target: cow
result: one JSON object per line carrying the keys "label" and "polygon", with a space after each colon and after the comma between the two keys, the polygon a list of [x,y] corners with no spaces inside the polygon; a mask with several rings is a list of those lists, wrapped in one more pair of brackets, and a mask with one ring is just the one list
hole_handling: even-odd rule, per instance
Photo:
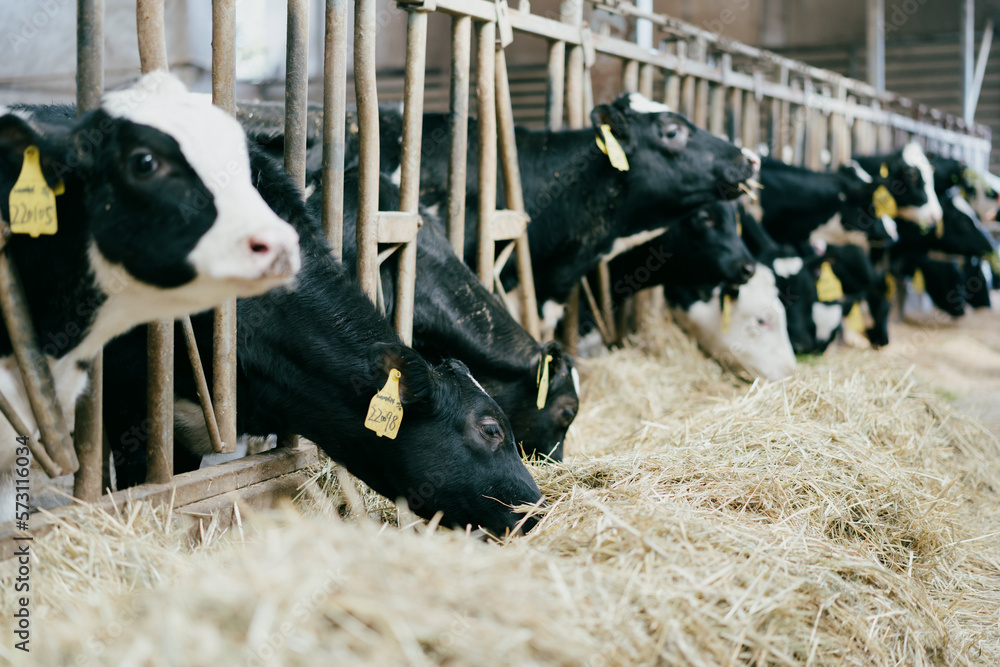
{"label": "cow", "polygon": [[[496,535],[534,524],[512,510],[515,506],[540,502],[541,495],[518,452],[509,420],[461,362],[449,359],[434,367],[418,353],[402,344],[389,323],[363,293],[344,265],[333,259],[318,224],[302,200],[301,192],[275,162],[254,150],[254,178],[265,200],[298,230],[304,265],[295,287],[238,302],[238,429],[243,434],[297,433],[316,443],[325,453],[380,494],[392,500],[404,498],[416,514],[427,519],[442,511],[442,526],[479,526]],[[143,465],[141,437],[145,414],[142,332],[138,331],[109,345],[106,352],[106,392],[105,421],[122,486],[141,481]],[[208,452],[206,426],[197,407],[194,380],[182,353],[177,355],[175,423],[179,448],[193,448],[200,454]],[[381,437],[364,426],[373,398],[397,370],[402,414],[395,438]],[[193,319],[203,358],[211,346],[211,313]],[[345,188],[347,217],[357,215],[356,185]]]}
{"label": "cow", "polygon": [[898,151],[886,155],[864,156],[854,156],[854,160],[874,179],[882,179],[895,203],[898,218],[912,221],[925,226],[933,225],[943,217],[942,207],[935,192],[933,169],[927,157],[918,143],[911,142]]}
{"label": "cow", "polygon": [[937,251],[964,256],[982,256],[993,252],[993,242],[974,211],[961,194],[958,186],[949,187],[940,199],[943,211],[943,217],[935,227],[925,228],[913,222],[901,220],[899,227],[900,240],[898,249],[910,252],[920,252]]}
{"label": "cow", "polygon": [[[234,296],[253,296],[289,282],[300,268],[297,231],[271,211],[251,184],[246,140],[238,123],[210,103],[188,93],[180,81],[166,74],[150,74],[130,88],[105,94],[100,108],[75,119],[53,115],[38,121],[28,108],[0,112],[0,213],[17,233],[26,214],[12,193],[31,171],[57,194],[42,212],[51,224],[38,235],[14,233],[5,249],[20,274],[30,315],[43,353],[51,369],[57,394],[68,428],[73,429],[75,403],[86,388],[91,360],[107,342],[141,322],[183,315],[208,308]],[[20,435],[34,437],[35,423],[14,357],[6,326],[0,335],[0,390],[31,432]],[[14,460],[14,426],[0,419],[0,474],[7,489]],[[5,500],[0,513],[9,518],[15,505]]]}
{"label": "cow", "polygon": [[722,286],[709,286],[695,289],[665,286],[664,291],[674,317],[680,326],[695,338],[701,348],[725,367],[760,378],[776,381],[794,374],[796,359],[787,332],[784,308],[779,297],[773,273],[767,266],[759,265],[748,282],[738,287]]}
{"label": "cow", "polygon": [[842,236],[855,231],[864,241],[891,242],[896,237],[893,221],[874,215],[873,196],[880,184],[855,163],[844,164],[835,172],[817,172],[764,157],[760,171],[760,194],[761,222],[766,230],[778,243],[794,245],[798,251],[806,254],[810,237],[818,231],[828,241],[835,241],[831,234]]}
{"label": "cow", "polygon": [[[966,302],[965,277],[962,270],[954,259],[949,257],[934,257],[926,253],[912,252],[900,252],[893,256],[894,274],[898,277],[909,277],[915,282],[923,282],[923,287],[935,307],[943,311],[955,319],[964,315]],[[914,286],[917,291],[922,291],[918,286]]]}
{"label": "cow", "polygon": [[[454,253],[441,222],[430,210],[422,209],[423,224],[417,236],[417,274],[414,316],[414,347],[430,360],[454,356],[465,363],[510,419],[515,438],[526,457],[558,461],[563,459],[566,432],[579,410],[579,378],[573,359],[555,342],[539,344],[515,320],[499,298],[485,289],[477,277]],[[392,315],[395,309],[396,262],[384,262],[381,268],[381,287],[387,314]],[[344,263],[353,269],[356,265],[357,247],[353,215],[344,224]],[[380,210],[397,210],[399,190],[384,174],[380,181]],[[309,200],[310,207],[318,216],[323,192],[318,190]],[[346,189],[356,188],[356,172],[349,171]],[[547,390],[542,397],[540,385],[542,376],[548,378]],[[312,182],[317,181],[317,174],[309,177]]]}
{"label": "cow", "polygon": [[[736,285],[744,283],[752,277],[756,263],[740,236],[736,202],[713,202],[703,206],[673,222],[654,238],[629,248],[624,239],[618,239],[604,259],[608,261],[613,302],[617,307],[626,299],[642,289],[668,284],[687,287],[721,283]],[[596,275],[590,275],[592,282],[596,280]]]}
{"label": "cow", "polygon": [[[580,130],[540,131],[516,128],[516,142],[526,210],[531,219],[528,232],[538,303],[542,312],[554,312],[553,305],[566,303],[573,288],[610,250],[615,239],[666,226],[672,220],[706,203],[734,198],[740,194],[739,185],[755,175],[760,158],[695,126],[686,117],[670,112],[668,108],[634,93],[595,107],[591,114],[592,127]],[[445,209],[447,196],[447,154],[448,118],[446,114],[425,114],[423,121],[424,147],[421,158],[421,201],[427,206]],[[478,161],[477,122],[470,119],[467,161],[467,199],[465,261],[474,266],[476,255],[476,213],[478,198]],[[509,290],[517,284],[516,271],[504,272],[504,287]],[[381,168],[384,173],[395,174],[399,166],[383,159]],[[502,183],[498,184],[497,207],[506,206]],[[382,134],[381,145],[399,142]],[[598,144],[615,157],[616,167]]]}

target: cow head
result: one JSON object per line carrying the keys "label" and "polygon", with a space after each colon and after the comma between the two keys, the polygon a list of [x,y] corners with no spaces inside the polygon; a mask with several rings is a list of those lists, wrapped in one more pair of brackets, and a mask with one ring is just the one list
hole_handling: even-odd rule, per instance
{"label": "cow head", "polygon": [[931,165],[919,144],[911,142],[902,149],[891,155],[880,158],[865,158],[863,164],[867,170],[879,184],[885,185],[895,200],[898,211],[898,217],[924,224],[935,223],[942,218],[943,212],[934,188],[934,174]]}
{"label": "cow head", "polygon": [[134,87],[106,94],[101,108],[57,128],[43,128],[13,114],[0,118],[0,160],[9,168],[20,163],[27,146],[39,147],[44,174],[53,188],[62,181],[66,193],[56,198],[61,232],[30,241],[39,247],[66,242],[73,233],[80,253],[86,253],[96,282],[105,294],[128,301],[133,323],[203,310],[233,296],[253,296],[290,281],[300,266],[297,232],[266,205],[251,183],[246,139],[237,121],[200,96],[189,94],[178,80],[161,72],[144,76]]}
{"label": "cow head", "polygon": [[[480,526],[495,535],[502,535],[514,529],[523,516],[511,510],[518,505],[536,503],[542,498],[538,488],[521,459],[510,422],[497,404],[474,379],[466,366],[457,360],[447,360],[434,368],[413,350],[398,344],[379,343],[372,347],[372,363],[376,373],[374,386],[384,382],[392,368],[400,370],[399,395],[405,412],[397,440],[380,439],[381,451],[369,457],[368,469],[357,472],[377,491],[390,498],[403,497],[417,515],[429,520],[437,512],[443,512],[442,525],[453,527]],[[525,530],[535,523],[530,519],[525,525]]]}
{"label": "cow head", "polygon": [[[517,383],[490,383],[491,395],[504,405],[512,427],[514,436],[523,455],[530,459],[562,461],[567,431],[579,411],[579,376],[572,357],[564,352],[557,342],[549,342],[540,346],[531,363],[531,371]],[[547,378],[548,385],[544,403],[538,408],[542,378]]]}
{"label": "cow head", "polygon": [[694,335],[700,346],[725,366],[742,369],[755,377],[776,381],[792,375],[796,365],[795,355],[787,332],[784,308],[779,298],[774,276],[766,266],[760,265],[747,283],[739,287],[737,293],[729,295],[730,310],[728,326],[724,324],[723,304],[728,288],[716,288],[708,301],[697,300],[686,310],[675,308],[674,313],[682,327]]}
{"label": "cow head", "polygon": [[736,202],[713,202],[704,205],[682,219],[679,224],[681,233],[671,246],[674,256],[687,266],[693,282],[698,284],[722,282],[733,285],[746,283],[754,274],[756,263],[742,240]]}
{"label": "cow head", "polygon": [[614,103],[598,105],[590,114],[597,137],[603,139],[604,125],[622,148],[628,162],[629,202],[626,215],[661,214],[676,215],[703,204],[718,200],[735,199],[740,193],[739,184],[755,175],[760,163],[760,158],[748,150],[743,150],[697,127],[682,115],[671,112],[666,106],[652,102],[634,92],[618,98]]}

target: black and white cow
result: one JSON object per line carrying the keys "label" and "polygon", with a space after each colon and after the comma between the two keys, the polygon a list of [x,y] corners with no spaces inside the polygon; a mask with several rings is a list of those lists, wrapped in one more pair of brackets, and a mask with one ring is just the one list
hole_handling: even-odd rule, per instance
{"label": "black and white cow", "polygon": [[892,154],[869,156],[855,156],[854,160],[874,179],[881,179],[896,203],[898,217],[925,225],[935,224],[944,215],[936,194],[933,169],[927,157],[918,143],[912,142]]}
{"label": "black and white cow", "polygon": [[927,294],[935,307],[956,318],[964,315],[966,302],[965,277],[962,269],[954,259],[932,257],[925,253],[913,252],[900,252],[893,257],[894,271],[898,280],[906,276],[917,281],[915,277],[919,270]]}
{"label": "black and white cow", "polygon": [[[37,337],[53,372],[56,392],[68,424],[72,429],[76,400],[85,389],[90,361],[109,340],[142,322],[200,311],[235,295],[253,296],[290,281],[301,264],[296,231],[268,208],[251,183],[246,140],[237,122],[202,98],[190,94],[176,78],[159,74],[146,76],[131,88],[106,94],[99,109],[73,120],[53,116],[39,122],[26,108],[0,113],[0,215],[16,224],[21,213],[9,210],[10,194],[22,170],[28,149],[37,148],[41,172],[50,187],[60,191],[51,214],[58,228],[53,235],[13,235],[5,248],[20,273]],[[5,327],[0,332],[0,390],[30,429],[35,425]],[[13,426],[0,418],[0,475],[5,475],[14,461]],[[7,517],[14,504],[5,502],[0,510]]]}
{"label": "black and white cow", "polygon": [[664,286],[664,292],[676,322],[696,340],[701,348],[723,366],[743,375],[775,381],[783,379],[793,374],[796,366],[795,354],[789,338],[784,307],[780,298],[774,275],[769,267],[760,264],[746,284],[736,286],[718,285],[699,288]]}
{"label": "black and white cow", "polygon": [[759,180],[763,186],[760,193],[761,222],[769,234],[779,243],[794,245],[799,252],[807,253],[807,246],[812,234],[820,228],[842,236],[847,232],[859,232],[865,239],[882,242],[895,240],[895,227],[891,219],[883,219],[874,215],[872,197],[880,184],[856,164],[843,165],[835,172],[817,172],[765,158],[762,163]]}
{"label": "black and white cow", "polygon": [[[510,419],[515,439],[527,457],[562,460],[566,432],[579,410],[579,381],[572,357],[564,352],[558,343],[539,344],[520,326],[497,296],[487,291],[475,275],[455,254],[437,217],[425,209],[417,246],[417,273],[414,320],[414,347],[430,360],[454,357],[463,361]],[[382,288],[387,314],[392,315],[395,306],[396,263],[386,261],[381,269]],[[356,267],[356,239],[353,215],[344,220],[344,262],[350,268]],[[380,184],[380,210],[398,210],[398,188],[383,175]],[[547,365],[548,389],[543,406],[538,408],[539,384],[543,364]],[[319,189],[309,201],[318,216],[322,193]],[[355,188],[356,172],[349,172],[346,189]]]}
{"label": "black and white cow", "polygon": [[[738,184],[755,175],[760,158],[694,126],[688,119],[635,93],[619,97],[614,103],[598,105],[591,114],[592,128],[552,132],[516,128],[516,141],[526,209],[532,221],[528,228],[536,290],[542,313],[559,311],[551,306],[565,303],[574,286],[608,253],[616,239],[659,227],[703,204],[735,197],[739,194]],[[424,145],[421,163],[421,200],[426,206],[444,208],[447,195],[447,114],[425,114],[423,126]],[[474,266],[476,252],[475,231],[478,194],[478,150],[476,121],[470,119],[467,171],[466,262]],[[620,146],[629,166],[625,171],[615,168],[594,139],[603,139],[603,126]],[[509,290],[517,283],[514,270],[504,274],[504,284]],[[383,153],[382,171],[393,174],[399,165],[387,164]],[[498,206],[505,206],[502,183],[498,184]],[[383,145],[391,140],[383,134]]]}
{"label": "black and white cow", "polygon": [[[289,432],[303,435],[379,493],[390,499],[405,498],[410,508],[424,519],[443,511],[443,526],[480,526],[497,535],[512,529],[522,517],[511,508],[541,500],[539,490],[519,456],[510,422],[461,362],[449,359],[433,367],[420,354],[401,344],[390,324],[361,291],[345,266],[332,258],[319,226],[303,203],[300,192],[275,163],[261,154],[253,155],[254,177],[266,202],[298,229],[304,264],[295,287],[238,302],[238,427],[241,433],[260,436]],[[122,486],[142,481],[145,418],[143,336],[137,331],[107,346],[105,391],[115,393],[106,400],[105,420]],[[189,368],[179,352],[175,377],[177,442],[207,454],[207,434]],[[396,439],[381,438],[364,426],[369,403],[394,369],[401,372],[399,388],[404,412]],[[211,346],[211,313],[194,318],[203,358]],[[357,214],[356,186],[345,188],[345,214],[350,218]]]}

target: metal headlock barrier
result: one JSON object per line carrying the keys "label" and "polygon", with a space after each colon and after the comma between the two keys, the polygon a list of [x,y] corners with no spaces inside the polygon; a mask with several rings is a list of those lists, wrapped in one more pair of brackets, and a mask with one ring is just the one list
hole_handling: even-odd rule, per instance
{"label": "metal headlock barrier", "polygon": [[[582,128],[594,103],[591,73],[599,55],[622,60],[622,88],[662,101],[720,137],[816,169],[839,165],[855,153],[886,152],[910,140],[981,170],[988,166],[991,130],[857,81],[728,39],[664,15],[643,12],[627,0],[562,0],[558,19],[532,14],[527,0],[509,9],[506,0],[397,0],[397,7],[407,12],[405,85],[399,211],[379,211],[379,122],[376,80],[376,0],[354,0],[354,77],[359,133],[357,275],[364,292],[380,304],[379,265],[393,255],[399,265],[394,326],[405,343],[412,341],[419,192],[420,157],[428,14],[435,11],[451,15],[450,143],[446,218],[450,243],[460,256],[464,252],[468,131],[473,34],[476,38],[475,79],[479,159],[476,273],[488,289],[500,288],[499,273],[512,255],[516,259],[524,327],[537,339],[539,332],[524,202],[517,159],[505,50],[515,31],[548,40],[545,116],[549,129]],[[221,521],[232,521],[235,498],[264,500],[301,483],[297,471],[317,459],[315,447],[298,445],[297,435],[279,434],[279,449],[174,477],[173,472],[173,405],[174,323],[166,321],[149,326],[147,484],[114,494],[110,502],[141,498],[170,502],[197,516],[219,511]],[[53,389],[53,381],[32,330],[16,270],[5,253],[0,251],[0,305],[42,439],[31,446],[35,459],[51,477],[76,472],[74,495],[91,502],[100,500],[106,455],[101,420],[102,375],[100,355],[93,365],[91,389],[77,407],[74,449]],[[326,0],[323,68],[322,223],[336,258],[342,257],[349,0]],[[216,308],[210,391],[189,317],[180,323],[214,451],[233,452],[236,444],[236,300]],[[301,187],[305,180],[309,0],[288,0],[285,100],[285,168]],[[98,107],[102,90],[103,0],[78,0],[78,113]],[[235,0],[212,1],[212,102],[235,114]],[[137,36],[143,73],[167,67],[163,0],[137,0]],[[650,22],[660,31],[659,48],[653,50],[590,28],[584,21],[584,6]],[[583,292],[609,339],[617,336],[606,266],[599,268],[597,295],[584,280]],[[569,349],[576,349],[580,288],[572,295],[565,321]],[[0,411],[20,433],[24,425],[1,395]],[[508,209],[496,210],[498,163]],[[0,556],[12,550],[9,531],[0,534]],[[48,529],[46,521],[32,527],[36,536]]]}

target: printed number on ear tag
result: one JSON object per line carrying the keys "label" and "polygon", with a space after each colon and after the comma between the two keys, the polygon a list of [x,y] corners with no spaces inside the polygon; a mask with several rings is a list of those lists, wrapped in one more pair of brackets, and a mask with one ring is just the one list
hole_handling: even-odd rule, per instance
{"label": "printed number on ear tag", "polygon": [[364,426],[380,437],[396,438],[403,415],[403,407],[399,397],[399,380],[402,374],[396,369],[391,369],[389,376],[384,386],[373,398],[370,403]]}
{"label": "printed number on ear tag", "polygon": [[609,124],[603,124],[600,126],[601,136],[596,138],[596,142],[601,151],[607,155],[612,166],[620,171],[629,171],[629,166],[628,161],[624,151],[612,133]]}
{"label": "printed number on ear tag", "polygon": [[843,289],[841,283],[833,271],[829,262],[823,262],[821,266],[819,278],[816,283],[817,295],[818,300],[822,302],[830,302],[840,300],[843,296]]}
{"label": "printed number on ear tag", "polygon": [[549,365],[552,360],[552,355],[545,355],[544,359],[540,362],[536,383],[538,387],[538,393],[536,401],[536,407],[540,410],[544,408],[547,398],[549,386]]}
{"label": "printed number on ear tag", "polygon": [[11,232],[15,234],[29,234],[33,239],[43,234],[52,235],[57,232],[56,196],[65,192],[61,182],[53,191],[46,182],[41,170],[39,149],[32,144],[25,149],[21,171],[10,193],[9,199]]}
{"label": "printed number on ear tag", "polygon": [[721,334],[728,334],[731,328],[732,312],[732,300],[729,294],[725,294],[722,301],[721,324]]}

